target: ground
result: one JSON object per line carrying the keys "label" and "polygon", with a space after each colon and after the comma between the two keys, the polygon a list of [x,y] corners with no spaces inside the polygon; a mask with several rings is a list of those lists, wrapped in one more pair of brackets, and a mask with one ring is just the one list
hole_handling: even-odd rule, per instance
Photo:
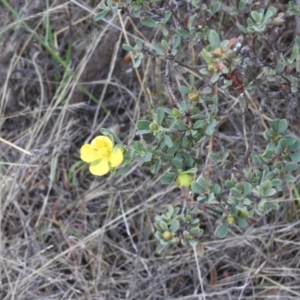
{"label": "ground", "polygon": [[[1,225],[0,238],[0,298],[4,300],[13,299],[27,300],[58,299],[294,299],[300,299],[299,203],[295,201],[291,193],[278,212],[254,220],[249,227],[243,230],[233,226],[225,240],[214,235],[218,215],[208,208],[199,216],[204,233],[201,239],[204,252],[200,255],[183,246],[171,247],[160,254],[156,252],[155,229],[153,223],[155,215],[165,212],[169,205],[181,205],[184,200],[181,191],[175,186],[161,186],[158,176],[153,176],[145,166],[132,165],[126,175],[98,177],[91,175],[86,164],[79,160],[79,147],[97,135],[101,127],[110,128],[127,146],[134,140],[137,120],[151,118],[153,108],[163,104],[171,105],[170,98],[163,84],[163,62],[148,56],[137,70],[133,68],[122,47],[130,33],[142,36],[137,20],[132,21],[123,14],[108,17],[111,24],[93,21],[93,11],[97,10],[98,1],[90,0],[82,2],[84,8],[67,1],[1,1],[0,3],[0,77],[1,175],[0,214]],[[217,144],[239,152],[243,148],[240,117],[229,118],[220,130]],[[152,29],[143,31],[146,39],[152,39],[155,33]],[[234,101],[222,104],[223,108],[231,106]],[[224,170],[218,176],[227,176],[228,171]],[[298,125],[294,122],[293,132],[297,132]],[[146,88],[151,92],[152,97],[147,97]]]}

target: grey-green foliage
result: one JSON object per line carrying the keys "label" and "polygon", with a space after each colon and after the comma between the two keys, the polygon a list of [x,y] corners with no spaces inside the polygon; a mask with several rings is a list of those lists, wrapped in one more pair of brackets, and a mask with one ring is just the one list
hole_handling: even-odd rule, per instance
{"label": "grey-green foliage", "polygon": [[155,236],[159,240],[159,244],[157,247],[157,251],[160,252],[168,246],[172,244],[178,244],[179,242],[183,245],[197,246],[199,242],[199,238],[202,234],[203,230],[199,228],[200,222],[198,218],[193,218],[191,212],[181,213],[179,207],[175,207],[170,206],[167,213],[155,217],[155,225],[157,229]]}
{"label": "grey-green foliage", "polygon": [[[300,116],[299,86],[299,57],[300,37],[296,35],[294,40],[286,48],[280,45],[281,32],[287,16],[299,18],[300,8],[291,0],[286,12],[279,12],[274,5],[263,9],[251,0],[236,1],[236,7],[229,6],[225,7],[227,2],[194,0],[188,0],[188,10],[172,4],[161,7],[154,1],[139,0],[137,1],[127,0],[116,4],[111,1],[99,5],[100,12],[94,19],[99,20],[109,13],[116,13],[117,9],[121,9],[133,18],[138,18],[145,27],[158,29],[157,39],[149,43],[138,38],[122,46],[125,50],[131,52],[135,67],[139,67],[146,54],[164,60],[165,87],[173,101],[173,107],[156,107],[152,120],[138,120],[137,125],[137,135],[143,135],[145,141],[134,141],[125,151],[124,167],[116,173],[125,174],[129,164],[135,161],[148,166],[152,174],[162,174],[161,183],[172,184],[182,174],[194,175],[195,181],[183,187],[183,195],[186,190],[194,195],[197,202],[209,205],[219,213],[216,235],[224,238],[234,224],[243,227],[247,227],[249,218],[259,217],[279,208],[279,195],[283,193],[287,184],[295,183],[300,160],[300,142],[298,137],[286,133],[288,129],[288,118],[292,115]],[[247,110],[250,101],[244,94],[253,94],[260,100],[261,106],[252,116],[248,133],[250,142],[248,153],[231,163],[236,165],[230,178],[222,178],[218,183],[198,173],[204,161],[195,155],[195,149],[210,140],[224,117],[220,111],[219,94],[211,89],[212,84],[217,88],[221,86],[227,93],[233,93],[238,96],[242,116]],[[157,229],[156,236],[159,241],[158,251],[172,244],[196,245],[202,232],[198,218],[198,210],[181,211],[178,207],[170,207],[167,213],[156,217],[155,222]],[[267,105],[278,105],[284,100],[286,109],[286,119],[281,116],[267,123],[268,129],[260,134],[265,138],[266,144],[265,148],[259,152],[254,146],[260,117]],[[223,39],[220,32],[210,26],[212,18],[218,18],[221,13],[232,19],[233,25],[237,19],[235,30],[239,32],[239,36]],[[176,88],[170,84],[170,73],[175,66],[178,73],[182,67],[194,71]],[[232,158],[223,147],[219,153],[210,153],[210,159],[216,168],[224,168]],[[189,57],[186,52],[194,47],[198,49],[199,69],[190,66]],[[265,49],[270,54],[267,61],[260,58],[259,49]],[[279,98],[275,97],[270,85],[277,85]],[[199,16],[208,21],[203,26]]]}

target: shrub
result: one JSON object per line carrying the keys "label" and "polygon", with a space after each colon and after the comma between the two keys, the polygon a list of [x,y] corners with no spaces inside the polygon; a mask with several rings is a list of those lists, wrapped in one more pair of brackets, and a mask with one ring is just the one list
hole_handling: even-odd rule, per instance
{"label": "shrub", "polygon": [[[279,209],[280,198],[286,195],[290,185],[295,183],[300,160],[300,140],[293,134],[289,125],[300,113],[298,78],[299,78],[300,6],[291,1],[285,11],[274,6],[264,7],[253,1],[239,1],[235,7],[229,7],[216,0],[209,1],[193,0],[172,3],[140,0],[136,1],[127,0],[119,2],[108,1],[99,5],[100,11],[94,20],[100,20],[109,13],[116,13],[121,9],[126,15],[139,20],[143,26],[156,29],[158,33],[151,44],[139,38],[134,39],[132,45],[124,44],[123,49],[130,52],[134,67],[138,68],[143,62],[145,55],[160,59],[165,90],[172,102],[171,106],[156,107],[153,120],[138,120],[136,134],[145,137],[127,146],[121,145],[124,151],[124,161],[122,167],[116,171],[115,175],[125,174],[130,163],[136,161],[147,166],[153,175],[162,174],[161,183],[166,184],[176,183],[182,190],[186,204],[179,207],[169,207],[168,212],[155,218],[159,251],[172,244],[196,246],[203,231],[200,227],[199,212],[202,205],[209,206],[220,214],[215,233],[221,238],[226,236],[231,226],[247,227],[250,219]],[[243,128],[243,136],[234,137],[244,139],[244,145],[235,150],[222,143],[220,132],[232,140],[231,126],[225,126],[227,121],[232,119]],[[286,35],[287,18],[295,18],[296,28],[293,37]],[[221,18],[230,24],[232,34],[227,34],[228,24],[213,29],[211,20]],[[100,132],[117,142],[117,136],[103,128]]]}

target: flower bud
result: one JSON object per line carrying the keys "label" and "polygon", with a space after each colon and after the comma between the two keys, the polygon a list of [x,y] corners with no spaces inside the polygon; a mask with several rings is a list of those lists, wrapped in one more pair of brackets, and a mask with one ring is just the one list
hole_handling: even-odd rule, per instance
{"label": "flower bud", "polygon": [[180,111],[176,108],[173,108],[171,113],[172,115],[172,116],[176,117],[180,115]]}
{"label": "flower bud", "polygon": [[210,72],[215,72],[216,71],[215,68],[215,64],[213,63],[209,63],[207,67],[207,70]]}
{"label": "flower bud", "polygon": [[195,92],[190,92],[188,95],[188,99],[192,102],[197,102],[199,99],[199,94],[196,90]]}
{"label": "flower bud", "polygon": [[185,187],[189,188],[192,182],[194,181],[193,176],[186,174],[180,174],[176,179],[175,181],[176,185],[180,188],[184,186]]}
{"label": "flower bud", "polygon": [[239,211],[238,214],[239,217],[246,218],[248,215],[248,211]]}
{"label": "flower bud", "polygon": [[212,53],[213,57],[218,58],[220,58],[223,54],[223,52],[221,48],[219,47],[215,49],[212,51]]}
{"label": "flower bud", "polygon": [[162,234],[162,238],[166,241],[168,241],[172,239],[173,237],[173,233],[170,231],[164,231]]}
{"label": "flower bud", "polygon": [[149,129],[152,131],[157,131],[159,127],[157,123],[152,123],[149,125]]}
{"label": "flower bud", "polygon": [[227,216],[226,221],[227,224],[230,225],[234,224],[235,220],[235,216],[231,214]]}

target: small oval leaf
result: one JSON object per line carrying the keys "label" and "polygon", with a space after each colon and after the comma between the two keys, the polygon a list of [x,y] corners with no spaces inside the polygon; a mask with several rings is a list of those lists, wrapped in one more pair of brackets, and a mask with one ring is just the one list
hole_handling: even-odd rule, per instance
{"label": "small oval leaf", "polygon": [[219,238],[225,238],[229,230],[229,226],[226,224],[221,224],[220,226],[219,224],[216,230],[216,233]]}

